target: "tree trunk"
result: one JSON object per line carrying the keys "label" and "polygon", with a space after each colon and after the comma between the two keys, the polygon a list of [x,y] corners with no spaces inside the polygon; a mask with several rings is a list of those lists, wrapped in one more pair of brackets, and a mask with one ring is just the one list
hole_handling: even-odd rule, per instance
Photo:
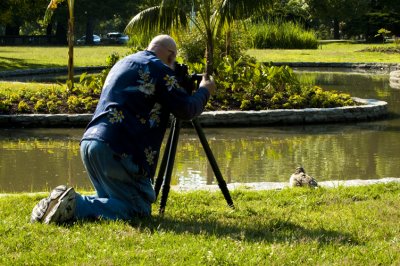
{"label": "tree trunk", "polygon": [[57,22],[56,31],[56,40],[57,44],[59,44],[64,45],[68,43],[67,40],[67,32],[66,25],[64,24],[59,21]]}
{"label": "tree trunk", "polygon": [[5,29],[5,35],[8,36],[18,36],[19,34],[20,25],[12,24],[6,24]]}
{"label": "tree trunk", "polygon": [[231,32],[230,28],[229,28],[226,33],[226,49],[225,53],[227,53],[224,55],[229,56],[231,52],[231,45],[232,41]]}
{"label": "tree trunk", "polygon": [[94,21],[89,11],[87,14],[86,31],[86,39],[85,43],[89,45],[93,45],[93,37],[94,25]]}
{"label": "tree trunk", "polygon": [[213,67],[213,59],[214,45],[212,33],[210,28],[206,30],[207,38],[206,57],[206,76],[211,76],[214,70]]}
{"label": "tree trunk", "polygon": [[68,30],[68,44],[69,48],[68,55],[68,79],[71,87],[69,88],[72,90],[74,86],[74,65],[73,61],[74,57],[73,53],[74,39],[74,17],[73,17],[69,19]]}
{"label": "tree trunk", "polygon": [[334,39],[340,39],[339,24],[339,20],[336,18],[334,18],[333,21],[333,29]]}
{"label": "tree trunk", "polygon": [[51,36],[52,34],[53,24],[51,20],[46,27],[47,45],[48,44],[53,44],[52,41]]}

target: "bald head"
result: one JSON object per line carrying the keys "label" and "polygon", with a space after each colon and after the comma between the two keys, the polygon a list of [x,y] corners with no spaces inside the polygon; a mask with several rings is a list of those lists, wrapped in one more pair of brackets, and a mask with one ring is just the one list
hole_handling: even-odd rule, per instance
{"label": "bald head", "polygon": [[150,50],[155,47],[160,45],[172,50],[173,49],[177,50],[176,49],[176,44],[173,38],[168,35],[159,35],[155,37],[154,37],[150,43],[148,47],[148,50]]}
{"label": "bald head", "polygon": [[154,37],[150,43],[147,49],[148,50],[154,52],[159,59],[165,64],[171,67],[172,67],[175,61],[176,56],[177,52],[176,44],[173,38],[168,35],[159,35],[155,37]]}

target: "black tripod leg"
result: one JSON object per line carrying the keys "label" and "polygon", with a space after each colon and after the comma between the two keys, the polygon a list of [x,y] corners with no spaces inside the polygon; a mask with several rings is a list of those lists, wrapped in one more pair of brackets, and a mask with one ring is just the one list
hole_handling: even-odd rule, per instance
{"label": "black tripod leg", "polygon": [[225,181],[223,178],[217,163],[214,157],[211,149],[209,146],[208,142],[202,129],[196,117],[192,119],[192,123],[199,137],[201,143],[206,154],[210,164],[211,164],[212,168],[217,180],[219,188],[220,188],[225,198],[227,203],[231,208],[235,208],[234,204],[231,197]]}
{"label": "black tripod leg", "polygon": [[174,120],[171,124],[169,136],[167,141],[162,159],[159,169],[157,177],[155,183],[154,188],[156,196],[156,198],[158,197],[160,189],[162,185],[164,180],[165,172],[168,160],[168,157],[170,153],[173,133],[174,131],[175,124]]}
{"label": "black tripod leg", "polygon": [[181,122],[180,119],[175,119],[173,123],[173,128],[170,134],[172,134],[170,146],[168,153],[168,159],[166,165],[166,170],[164,182],[162,189],[162,193],[161,197],[159,213],[162,214],[165,212],[165,209],[168,196],[170,190],[170,186],[171,178],[176,152],[178,142],[179,138],[179,134],[181,126]]}

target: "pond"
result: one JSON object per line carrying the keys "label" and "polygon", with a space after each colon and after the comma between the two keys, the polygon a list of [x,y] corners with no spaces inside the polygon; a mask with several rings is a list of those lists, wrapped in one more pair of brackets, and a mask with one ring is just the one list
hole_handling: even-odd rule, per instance
{"label": "pond", "polygon": [[[361,179],[374,179],[400,176],[400,90],[389,88],[389,75],[346,72],[321,72],[297,70],[302,81],[328,88],[350,93],[355,97],[380,99],[389,102],[390,116],[385,120],[357,123],[248,128],[203,128],[224,178],[228,183],[271,182],[288,182],[290,175],[298,165],[302,165],[308,173],[319,181]],[[42,191],[60,184],[67,184],[84,189],[92,189],[81,162],[79,151],[79,141],[84,129],[79,129],[0,129],[0,192]],[[214,176],[194,129],[182,129],[172,179],[172,184],[192,185],[215,184]]]}

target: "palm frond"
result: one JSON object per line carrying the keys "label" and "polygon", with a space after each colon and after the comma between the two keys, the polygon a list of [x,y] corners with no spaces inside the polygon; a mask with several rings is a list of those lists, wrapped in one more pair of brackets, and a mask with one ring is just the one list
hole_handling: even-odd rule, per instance
{"label": "palm frond", "polygon": [[142,35],[145,33],[155,32],[158,28],[159,20],[160,6],[154,6],[156,7],[151,7],[140,12],[133,17],[127,25],[125,29],[125,32],[129,34]]}
{"label": "palm frond", "polygon": [[50,0],[50,2],[47,7],[45,12],[44,21],[45,24],[49,24],[52,16],[54,12],[55,8],[56,10],[58,5],[59,4],[65,0]]}
{"label": "palm frond", "polygon": [[124,30],[129,34],[134,34],[142,36],[147,36],[151,34],[164,33],[169,33],[172,28],[178,29],[182,27],[186,27],[188,24],[188,18],[186,13],[182,10],[178,8],[171,6],[158,6],[152,7],[142,11],[133,17]]}
{"label": "palm frond", "polygon": [[218,12],[220,16],[220,23],[223,24],[226,22],[230,23],[231,21],[239,19],[244,19],[250,16],[254,15],[258,13],[259,14],[264,12],[268,9],[272,8],[274,0],[259,0],[255,1],[241,0],[224,0],[221,5]]}
{"label": "palm frond", "polygon": [[52,16],[54,12],[54,11],[50,9],[46,9],[44,17],[44,24],[47,25],[50,23]]}

